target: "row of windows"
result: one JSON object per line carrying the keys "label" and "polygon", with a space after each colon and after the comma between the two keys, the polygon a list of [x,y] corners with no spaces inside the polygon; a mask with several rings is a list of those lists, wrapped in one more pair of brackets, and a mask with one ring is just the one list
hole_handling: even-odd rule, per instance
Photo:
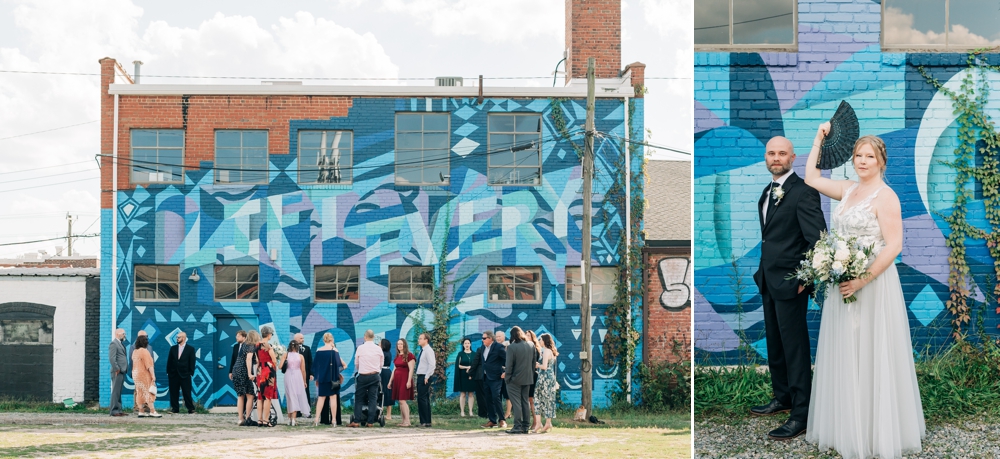
{"label": "row of windows", "polygon": [[[885,48],[968,49],[1000,44],[1000,37],[996,36],[995,15],[983,14],[984,2],[968,0],[882,0],[882,43]],[[723,46],[778,46],[795,44],[797,25],[796,11],[798,0],[700,0],[694,4],[695,44],[708,48]]]}
{"label": "row of windows", "polygon": [[[541,267],[489,267],[487,274],[489,302],[514,303],[541,303]],[[360,298],[360,266],[314,266],[314,300],[319,301],[344,302],[357,302]],[[134,299],[142,301],[176,301],[180,298],[179,265],[135,265],[134,270]],[[389,270],[389,301],[396,303],[423,303],[432,301],[434,282],[434,268],[426,266],[391,266]],[[215,266],[214,298],[218,301],[256,301],[259,297],[258,266]],[[592,267],[592,303],[607,304],[615,300],[618,271],[616,267]],[[566,267],[565,299],[568,304],[581,302],[582,285],[579,267]]]}
{"label": "row of windows", "polygon": [[[450,115],[446,113],[396,114],[395,145],[395,183],[399,185],[444,185],[449,183],[451,143]],[[488,180],[491,185],[541,185],[541,116],[537,114],[490,114],[488,118]],[[354,177],[353,132],[346,130],[299,130],[298,147],[298,162],[299,182],[306,184],[349,184]],[[216,130],[215,135],[215,182],[221,184],[253,184],[266,183],[268,179],[268,132],[264,130]],[[184,131],[175,129],[133,129],[131,133],[132,179],[133,183],[177,183],[183,181]],[[358,166],[359,172],[365,173],[364,166]]]}

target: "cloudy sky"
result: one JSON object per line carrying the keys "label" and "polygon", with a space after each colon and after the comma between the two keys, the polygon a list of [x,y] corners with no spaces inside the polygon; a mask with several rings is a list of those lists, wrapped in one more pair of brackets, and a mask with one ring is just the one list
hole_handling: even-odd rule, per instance
{"label": "cloudy sky", "polygon": [[[545,77],[536,79],[486,81],[489,86],[551,86],[552,72],[564,49],[564,0],[359,0],[251,2],[227,0],[175,1],[110,0],[66,1],[42,0],[0,0],[0,71],[0,97],[0,244],[66,236],[66,211],[78,217],[74,225],[74,234],[99,232],[99,175],[94,155],[99,152],[99,77],[11,73],[17,71],[99,73],[98,58],[114,57],[131,72],[133,59],[143,60],[143,83],[217,83],[221,80],[190,80],[152,77],[158,75],[281,77],[356,77],[401,78],[442,76]],[[647,78],[646,121],[652,142],[687,151],[692,150],[692,0],[623,0],[623,64],[639,61],[647,64]],[[64,240],[24,245],[0,245],[0,259],[65,244]],[[83,254],[98,255],[100,238],[78,239],[74,248]],[[657,159],[690,159],[664,151],[652,151]],[[433,81],[404,81],[378,84],[431,85]],[[239,83],[260,84],[251,79]]]}

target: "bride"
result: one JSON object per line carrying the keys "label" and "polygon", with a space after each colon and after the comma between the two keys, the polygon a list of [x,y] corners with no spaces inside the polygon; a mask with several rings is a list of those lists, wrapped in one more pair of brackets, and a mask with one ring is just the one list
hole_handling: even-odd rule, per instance
{"label": "bride", "polygon": [[[845,458],[897,458],[906,453],[920,452],[925,432],[925,424],[915,372],[908,317],[895,261],[903,244],[901,209],[898,197],[883,181],[887,158],[885,143],[878,137],[869,135],[860,138],[854,146],[853,163],[859,181],[823,178],[817,164],[823,139],[830,131],[830,122],[819,127],[806,167],[805,182],[824,195],[841,202],[831,217],[834,230],[844,235],[857,236],[864,245],[874,244],[876,256],[868,268],[869,277],[839,284],[839,289],[829,288],[823,308],[816,354],[812,394],[808,415],[807,441],[818,445],[821,450],[834,449]],[[856,293],[857,302],[845,304],[842,299]]]}

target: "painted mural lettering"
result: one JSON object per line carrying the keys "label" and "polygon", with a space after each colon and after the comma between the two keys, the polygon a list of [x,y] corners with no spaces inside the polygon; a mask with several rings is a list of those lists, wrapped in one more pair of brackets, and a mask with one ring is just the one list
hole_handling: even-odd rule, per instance
{"label": "painted mural lettering", "polygon": [[663,291],[660,296],[660,304],[669,311],[680,311],[691,306],[691,284],[690,273],[691,262],[688,258],[680,257],[668,257],[660,260],[657,265],[660,278],[663,287]]}

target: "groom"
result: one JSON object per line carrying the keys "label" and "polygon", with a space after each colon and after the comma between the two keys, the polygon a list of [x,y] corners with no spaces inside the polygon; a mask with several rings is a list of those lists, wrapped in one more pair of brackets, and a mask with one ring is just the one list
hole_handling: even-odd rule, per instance
{"label": "groom", "polygon": [[780,413],[791,412],[787,422],[768,434],[772,440],[790,440],[805,433],[810,399],[811,383],[810,343],[806,320],[808,301],[811,286],[802,286],[796,279],[785,279],[796,270],[807,251],[811,250],[826,227],[818,192],[804,183],[791,169],[796,156],[789,139],[780,136],[770,139],[766,146],[765,162],[774,179],[765,187],[758,203],[762,238],[760,267],[753,277],[762,296],[768,359],[774,397],[768,404],[751,408],[751,415],[768,416]]}

